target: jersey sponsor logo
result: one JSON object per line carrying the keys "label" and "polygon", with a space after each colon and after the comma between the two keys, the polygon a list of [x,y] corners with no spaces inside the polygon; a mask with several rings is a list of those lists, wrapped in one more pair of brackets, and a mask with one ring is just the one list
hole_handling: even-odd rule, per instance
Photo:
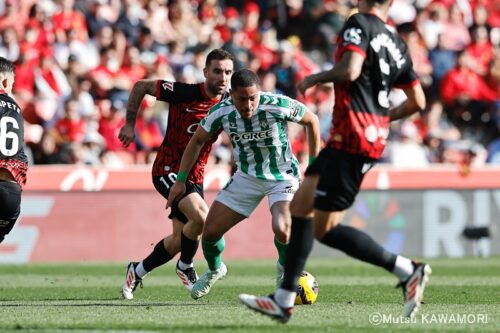
{"label": "jersey sponsor logo", "polygon": [[281,191],[281,193],[290,194],[294,194],[296,191],[296,189],[291,185],[287,185],[285,189]]}
{"label": "jersey sponsor logo", "polygon": [[400,69],[406,61],[403,56],[401,50],[397,46],[393,39],[389,35],[385,33],[381,33],[376,36],[370,41],[370,45],[375,52],[379,53],[382,47],[385,47],[389,53],[396,63],[397,68]]}
{"label": "jersey sponsor logo", "polygon": [[273,133],[272,129],[269,129],[269,130],[257,132],[231,133],[230,134],[231,139],[235,142],[244,141],[255,141],[255,140],[271,138]]}
{"label": "jersey sponsor logo", "polygon": [[344,45],[350,43],[357,45],[361,44],[361,36],[362,30],[358,28],[353,27],[345,30],[343,35]]}
{"label": "jersey sponsor logo", "polygon": [[173,82],[169,82],[167,81],[163,83],[162,86],[164,90],[169,90],[173,92],[174,90],[174,86]]}
{"label": "jersey sponsor logo", "polygon": [[387,138],[390,130],[383,128],[377,128],[377,127],[373,125],[369,125],[369,126],[365,128],[364,134],[367,141],[372,143],[380,139],[384,142]]}
{"label": "jersey sponsor logo", "polygon": [[199,125],[199,123],[193,123],[195,124],[191,124],[187,129],[187,132],[190,134],[194,134],[196,131]]}

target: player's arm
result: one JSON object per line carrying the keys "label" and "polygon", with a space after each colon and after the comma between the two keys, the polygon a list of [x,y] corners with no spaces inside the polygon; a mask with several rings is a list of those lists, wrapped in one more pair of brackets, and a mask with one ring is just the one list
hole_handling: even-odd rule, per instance
{"label": "player's arm", "polygon": [[302,81],[298,83],[297,88],[303,95],[307,89],[317,84],[330,82],[337,83],[342,83],[355,81],[360,76],[365,56],[359,52],[351,51],[347,51],[342,55],[341,59],[332,69],[307,76]]}
{"label": "player's arm", "polygon": [[205,143],[211,139],[213,134],[206,131],[201,125],[197,129],[187,145],[182,157],[181,162],[177,176],[177,179],[174,185],[171,189],[167,201],[167,208],[172,206],[174,202],[182,197],[186,189],[185,184],[188,175],[194,164],[198,159],[200,153]]}
{"label": "player's arm", "polygon": [[321,139],[320,138],[320,126],[318,118],[314,113],[307,109],[299,123],[306,127],[307,136],[309,149],[309,161],[312,162],[318,154],[320,150]]}
{"label": "player's arm", "polygon": [[132,143],[134,139],[135,133],[134,129],[138,111],[142,101],[145,95],[149,95],[156,96],[157,88],[157,80],[138,80],[134,85],[130,94],[127,105],[126,114],[126,122],[120,130],[118,136],[119,140],[122,142],[125,147],[128,147]]}
{"label": "player's arm", "polygon": [[425,110],[426,104],[426,100],[422,85],[417,81],[409,87],[402,88],[408,99],[405,102],[398,106],[390,109],[389,112],[390,121],[398,120],[407,117],[416,112],[421,112]]}

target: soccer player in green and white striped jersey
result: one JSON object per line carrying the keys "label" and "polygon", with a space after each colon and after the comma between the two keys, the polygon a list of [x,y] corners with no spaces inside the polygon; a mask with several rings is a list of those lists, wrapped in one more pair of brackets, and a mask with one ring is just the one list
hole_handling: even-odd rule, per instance
{"label": "soccer player in green and white striped jersey", "polygon": [[208,294],[213,284],[227,274],[227,268],[221,258],[224,247],[224,234],[235,225],[250,215],[263,198],[267,195],[272,218],[272,227],[278,252],[277,273],[277,284],[282,277],[285,252],[289,237],[291,220],[289,209],[289,205],[300,182],[299,164],[292,152],[287,133],[287,122],[294,122],[306,126],[310,157],[316,156],[320,149],[319,123],[317,117],[301,103],[286,96],[261,92],[257,75],[249,70],[243,69],[234,73],[231,80],[231,97],[222,101],[211,109],[209,113],[200,123],[184,152],[176,182],[172,188],[168,200],[168,207],[185,192],[186,176],[197,160],[202,147],[218,130],[224,130],[231,139],[237,170],[228,183],[219,193],[209,210],[202,236],[202,247],[209,269],[195,284],[191,291],[191,296],[196,299]]}

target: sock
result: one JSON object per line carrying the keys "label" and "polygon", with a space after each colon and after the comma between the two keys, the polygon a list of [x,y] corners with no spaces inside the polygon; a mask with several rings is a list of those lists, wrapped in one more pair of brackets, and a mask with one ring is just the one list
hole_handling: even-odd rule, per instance
{"label": "sock", "polygon": [[295,300],[297,293],[284,289],[280,288],[275,292],[274,297],[275,301],[281,306],[285,308],[289,308],[294,306]]}
{"label": "sock", "polygon": [[143,262],[141,261],[135,268],[135,272],[138,277],[142,278],[149,273],[144,269]]}
{"label": "sock", "polygon": [[157,243],[153,250],[151,254],[142,261],[143,267],[146,272],[149,272],[158,267],[166,263],[172,259],[172,257],[166,250],[163,244],[163,239]]}
{"label": "sock", "polygon": [[222,262],[221,256],[225,246],[224,236],[215,242],[211,242],[202,240],[202,247],[204,255],[210,270],[214,271],[220,267]]}
{"label": "sock", "polygon": [[392,272],[397,276],[398,276],[400,280],[404,281],[413,273],[414,269],[412,262],[410,259],[403,257],[398,255],[396,259],[394,268]]}
{"label": "sock", "polygon": [[283,243],[278,240],[275,237],[274,239],[274,243],[276,248],[278,252],[278,261],[283,267],[285,264],[285,256],[288,245],[288,244]]}
{"label": "sock", "polygon": [[303,217],[292,217],[292,221],[290,242],[287,248],[285,259],[285,271],[284,278],[281,289],[285,289],[291,292],[295,292],[297,290],[298,282],[300,275],[304,269],[306,261],[313,245],[313,238],[312,219]]}
{"label": "sock", "polygon": [[197,239],[193,240],[185,236],[184,232],[181,232],[181,251],[180,260],[181,262],[192,266],[193,260],[194,257],[198,248],[199,242]]}
{"label": "sock", "polygon": [[177,263],[178,268],[182,270],[186,270],[188,268],[194,267],[194,264],[193,263],[187,264],[185,263],[181,260],[180,259]]}
{"label": "sock", "polygon": [[353,227],[341,225],[338,225],[327,232],[325,236],[320,241],[324,244],[340,250],[353,257],[365,262],[384,268],[390,272],[392,272],[395,266],[396,259],[396,255],[387,251],[370,237],[369,235]]}

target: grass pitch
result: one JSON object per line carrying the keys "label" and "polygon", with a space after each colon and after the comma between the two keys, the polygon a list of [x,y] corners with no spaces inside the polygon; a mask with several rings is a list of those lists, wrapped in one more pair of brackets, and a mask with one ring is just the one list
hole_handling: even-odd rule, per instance
{"label": "grass pitch", "polygon": [[[274,261],[228,261],[228,276],[213,287],[211,294],[197,301],[192,300],[176,275],[173,262],[157,269],[144,279],[144,288],[136,291],[134,300],[128,301],[120,299],[119,290],[124,278],[125,264],[88,264],[0,265],[0,332],[86,332],[194,332],[198,333],[221,332],[241,333],[246,332],[302,332],[452,332],[456,331],[479,332],[500,332],[500,257],[485,259],[481,258],[429,260],[434,272],[425,293],[425,300],[415,320],[408,322],[399,316],[402,310],[401,289],[395,289],[396,279],[385,271],[347,258],[311,259],[306,269],[316,277],[320,288],[318,300],[313,306],[297,306],[290,322],[284,326],[246,309],[237,299],[238,293],[268,294],[274,290],[275,266]],[[206,266],[198,261],[197,266],[199,275],[204,273]]]}

